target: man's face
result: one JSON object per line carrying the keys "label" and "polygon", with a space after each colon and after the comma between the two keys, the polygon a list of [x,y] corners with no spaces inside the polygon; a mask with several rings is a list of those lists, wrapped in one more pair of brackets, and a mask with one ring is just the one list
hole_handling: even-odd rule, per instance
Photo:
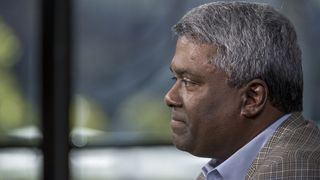
{"label": "man's face", "polygon": [[229,86],[227,82],[227,77],[225,73],[218,69],[212,64],[209,61],[216,56],[216,48],[211,45],[195,43],[189,40],[185,37],[181,37],[177,40],[176,51],[171,64],[171,70],[175,79],[175,83],[165,96],[165,101],[168,106],[172,108],[171,121],[170,123],[173,134],[173,142],[177,148],[191,153],[197,156],[207,157],[224,158],[230,149],[234,150],[241,126],[241,122],[239,118],[240,114],[240,95],[238,90]]}

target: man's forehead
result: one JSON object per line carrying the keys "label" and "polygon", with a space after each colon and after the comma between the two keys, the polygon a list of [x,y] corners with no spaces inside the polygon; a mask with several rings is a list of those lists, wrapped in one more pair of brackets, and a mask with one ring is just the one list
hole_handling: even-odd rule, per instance
{"label": "man's forehead", "polygon": [[182,36],[178,38],[176,46],[176,54],[174,55],[179,55],[188,56],[188,59],[191,60],[196,60],[201,57],[207,60],[207,62],[212,59],[212,57],[216,55],[218,47],[216,45],[204,43],[201,43],[194,40],[186,37],[187,36]]}

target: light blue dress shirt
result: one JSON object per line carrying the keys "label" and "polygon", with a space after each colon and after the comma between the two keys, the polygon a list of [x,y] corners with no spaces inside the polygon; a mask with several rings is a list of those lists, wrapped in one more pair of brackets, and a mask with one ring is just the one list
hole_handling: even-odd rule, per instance
{"label": "light blue dress shirt", "polygon": [[209,162],[202,168],[202,172],[206,178],[206,180],[240,180],[245,179],[246,174],[248,169],[258,153],[269,139],[277,128],[288,118],[290,114],[288,114],[283,116],[259,134],[253,139],[248,143],[237,151],[225,161],[221,162],[215,159],[213,159]]}

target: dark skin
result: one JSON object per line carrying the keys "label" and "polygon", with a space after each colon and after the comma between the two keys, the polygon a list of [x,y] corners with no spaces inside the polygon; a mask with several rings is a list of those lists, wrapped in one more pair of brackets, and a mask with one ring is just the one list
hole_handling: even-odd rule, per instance
{"label": "dark skin", "polygon": [[170,123],[173,134],[173,142],[177,148],[191,153],[196,156],[214,158],[224,161],[240,148],[247,143],[263,130],[284,114],[272,106],[268,99],[268,88],[265,82],[259,79],[255,79],[238,88],[231,87],[228,83],[228,78],[225,72],[217,68],[208,61],[217,54],[217,48],[212,45],[197,43],[183,36],[178,39],[176,47],[176,51],[171,64],[171,69],[175,83],[165,96],[165,102],[172,110]]}

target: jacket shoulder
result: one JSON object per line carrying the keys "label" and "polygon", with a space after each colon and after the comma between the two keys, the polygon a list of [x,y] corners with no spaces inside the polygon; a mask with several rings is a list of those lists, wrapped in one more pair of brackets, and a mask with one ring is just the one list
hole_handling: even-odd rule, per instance
{"label": "jacket shoulder", "polygon": [[261,151],[249,171],[248,179],[308,179],[320,178],[320,130],[313,122],[305,120],[300,113],[295,113],[284,123],[279,127]]}

